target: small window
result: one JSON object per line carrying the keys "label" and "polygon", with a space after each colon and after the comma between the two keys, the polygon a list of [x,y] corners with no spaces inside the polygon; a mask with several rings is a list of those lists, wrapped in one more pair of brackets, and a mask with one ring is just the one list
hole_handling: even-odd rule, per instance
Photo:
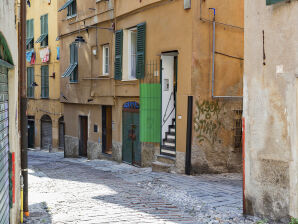
{"label": "small window", "polygon": [[76,0],[73,0],[71,4],[68,5],[68,10],[67,15],[68,17],[72,17],[76,15],[77,12],[76,7]]}
{"label": "small window", "polygon": [[64,73],[63,72],[62,78],[70,77],[69,78],[71,83],[77,83],[78,81],[78,48],[76,43],[72,43],[70,46],[70,64]]}
{"label": "small window", "polygon": [[129,30],[128,37],[128,73],[129,71],[128,78],[129,80],[133,80],[136,79],[136,59],[137,53],[136,55],[137,49],[137,32],[136,28]]}
{"label": "small window", "polygon": [[41,98],[49,98],[49,70],[47,65],[45,66],[41,66]]}
{"label": "small window", "polygon": [[104,45],[103,48],[103,65],[102,63],[103,69],[103,75],[109,75],[109,63],[110,65],[109,58],[109,45]]}
{"label": "small window", "polygon": [[32,18],[31,20],[27,20],[26,23],[26,50],[30,50],[34,48],[34,21]]}
{"label": "small window", "polygon": [[28,67],[27,70],[27,97],[30,98],[34,98],[34,67]]}

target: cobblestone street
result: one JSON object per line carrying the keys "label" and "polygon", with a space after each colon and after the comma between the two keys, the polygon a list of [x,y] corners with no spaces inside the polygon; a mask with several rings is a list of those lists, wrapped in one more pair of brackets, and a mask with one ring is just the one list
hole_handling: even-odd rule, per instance
{"label": "cobblestone street", "polygon": [[63,153],[50,153],[43,151],[28,151],[29,161],[29,198],[30,216],[25,223],[53,223],[57,224],[68,223],[174,223],[255,223],[256,217],[242,217],[242,183],[240,174],[188,176],[183,175],[151,172],[151,168],[138,168],[124,164],[119,164],[115,162],[101,160],[89,161],[85,158],[73,159],[63,159]]}

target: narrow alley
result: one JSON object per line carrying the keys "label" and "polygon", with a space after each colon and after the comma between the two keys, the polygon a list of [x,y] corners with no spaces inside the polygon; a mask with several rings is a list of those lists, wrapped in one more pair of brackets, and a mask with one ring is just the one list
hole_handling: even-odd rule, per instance
{"label": "narrow alley", "polygon": [[63,153],[49,153],[45,151],[29,151],[29,204],[30,216],[25,223],[53,223],[57,224],[68,223],[195,223],[255,223],[255,217],[242,217],[242,183],[240,174],[205,175],[199,176],[188,176],[175,174],[151,172],[151,168],[139,168],[111,161],[97,160],[89,161],[85,158],[75,159],[63,158]]}

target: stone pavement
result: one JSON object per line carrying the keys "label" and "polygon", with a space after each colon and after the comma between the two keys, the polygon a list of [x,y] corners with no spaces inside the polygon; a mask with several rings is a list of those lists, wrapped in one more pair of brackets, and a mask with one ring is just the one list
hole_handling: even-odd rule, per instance
{"label": "stone pavement", "polygon": [[32,151],[28,152],[29,160],[29,201],[30,217],[25,221],[30,224],[49,223],[61,224],[66,223],[88,223],[92,224],[103,223],[202,223],[254,223],[258,220],[254,217],[242,217],[242,193],[241,176],[237,174],[189,176],[174,174],[151,172],[151,168],[138,168],[125,164],[121,164],[110,161],[99,160],[89,161],[84,158],[75,159],[63,158],[63,153],[50,153],[43,151]]}

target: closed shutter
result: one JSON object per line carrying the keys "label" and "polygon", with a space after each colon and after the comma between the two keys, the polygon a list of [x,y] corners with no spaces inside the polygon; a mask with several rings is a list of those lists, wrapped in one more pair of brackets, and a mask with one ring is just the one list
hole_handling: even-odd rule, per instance
{"label": "closed shutter", "polygon": [[42,118],[41,125],[41,144],[42,142],[41,147],[44,148],[48,148],[49,145],[52,145],[52,122],[49,120],[45,120],[47,119],[43,120]]}
{"label": "closed shutter", "polygon": [[32,85],[34,82],[34,68],[32,67],[28,67],[27,70],[27,95],[29,98],[33,98],[34,96],[34,87]]}
{"label": "closed shutter", "polygon": [[271,5],[279,2],[286,1],[284,0],[266,0],[266,5]]}
{"label": "closed shutter", "polygon": [[41,69],[41,97],[44,98],[48,98],[49,96],[49,75],[48,66],[42,66]]}
{"label": "closed shutter", "polygon": [[146,23],[142,23],[142,24],[137,25],[137,55],[136,76],[137,79],[141,79],[144,78],[145,74],[145,57],[146,39]]}
{"label": "closed shutter", "polygon": [[7,76],[8,74],[8,70],[2,66],[0,66],[0,223],[9,223],[9,166],[8,161],[9,157],[8,152],[9,154],[8,135],[8,80]]}
{"label": "closed shutter", "polygon": [[123,45],[123,30],[119,30],[121,31],[116,31],[115,38],[115,64],[114,79],[117,80],[122,80],[122,63]]}

